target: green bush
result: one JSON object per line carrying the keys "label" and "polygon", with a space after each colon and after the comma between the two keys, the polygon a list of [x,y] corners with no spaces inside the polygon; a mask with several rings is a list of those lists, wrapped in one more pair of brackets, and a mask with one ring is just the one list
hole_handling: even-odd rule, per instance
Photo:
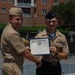
{"label": "green bush", "polygon": [[[42,30],[41,31],[46,28],[44,27],[46,26],[30,26],[32,27],[26,26],[22,26],[19,28],[19,32],[22,34],[24,34],[32,32],[38,32],[38,30]],[[7,24],[4,23],[0,23],[0,35]]]}
{"label": "green bush", "polygon": [[[26,26],[21,26],[21,28],[19,28],[19,32],[22,33],[27,33],[34,32],[38,32],[40,29],[41,31],[46,28],[46,26],[30,26],[32,27]],[[65,30],[59,27],[56,28],[61,32],[66,35],[67,34],[68,34],[70,30],[69,29],[65,29]],[[5,27],[7,24],[3,23],[0,23],[0,32],[2,32],[2,31]]]}
{"label": "green bush", "polygon": [[2,32],[6,25],[7,24],[1,23],[0,24],[0,36]]}
{"label": "green bush", "polygon": [[27,32],[38,32],[36,31],[45,29],[45,26],[33,26],[29,27],[27,26],[21,26],[23,27],[19,28],[19,32],[25,33],[24,32],[26,33]]}
{"label": "green bush", "polygon": [[3,30],[6,25],[5,23],[4,23],[0,23],[0,31],[2,28]]}

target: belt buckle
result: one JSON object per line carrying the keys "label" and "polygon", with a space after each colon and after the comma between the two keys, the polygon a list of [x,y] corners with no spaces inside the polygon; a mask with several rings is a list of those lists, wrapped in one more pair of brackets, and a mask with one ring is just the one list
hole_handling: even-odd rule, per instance
{"label": "belt buckle", "polygon": [[53,60],[52,65],[53,66],[57,66],[57,62],[54,62]]}

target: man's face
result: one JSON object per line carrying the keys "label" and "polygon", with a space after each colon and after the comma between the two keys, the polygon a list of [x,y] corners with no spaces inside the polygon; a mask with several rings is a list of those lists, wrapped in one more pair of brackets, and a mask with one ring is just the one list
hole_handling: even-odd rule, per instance
{"label": "man's face", "polygon": [[19,16],[14,16],[10,18],[10,22],[14,29],[16,29],[20,28],[23,22],[23,17]]}
{"label": "man's face", "polygon": [[57,18],[53,18],[51,19],[46,19],[45,22],[48,28],[56,28],[56,26],[58,23],[58,22]]}

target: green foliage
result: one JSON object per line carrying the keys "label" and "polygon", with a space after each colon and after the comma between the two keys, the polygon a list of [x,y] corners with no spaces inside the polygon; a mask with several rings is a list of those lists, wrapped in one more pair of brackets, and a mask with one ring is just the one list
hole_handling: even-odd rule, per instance
{"label": "green foliage", "polygon": [[[60,20],[64,20],[64,25],[68,25],[69,28],[74,28],[75,26],[75,1],[71,0],[66,3],[61,3],[58,5],[53,6],[51,10],[52,10],[58,15],[59,19]],[[61,23],[60,22],[60,24],[61,24]]]}
{"label": "green foliage", "polygon": [[65,35],[67,35],[69,32],[69,30],[65,30],[59,29],[58,30]]}
{"label": "green foliage", "polygon": [[[19,28],[19,31],[20,33],[25,35],[26,33],[35,32],[41,31],[47,27],[45,26],[34,26],[28,27],[30,26],[21,26],[21,28]],[[69,34],[67,33],[71,30],[68,28],[67,27],[64,31],[64,27],[63,30],[61,27],[57,27],[58,30],[64,34]],[[6,25],[7,24],[1,23],[0,24],[0,34],[2,32]]]}
{"label": "green foliage", "polygon": [[45,29],[45,26],[30,26],[32,27],[26,26],[21,26],[23,27],[19,28],[19,31],[23,33],[30,32],[38,32],[36,31],[41,30]]}
{"label": "green foliage", "polygon": [[0,23],[0,31],[1,33],[4,28],[5,28],[6,24],[4,23]]}
{"label": "green foliage", "polygon": [[[32,32],[36,32],[40,30],[43,31],[41,30],[45,29],[45,26],[30,26],[32,27],[26,26],[22,26],[19,28],[19,32],[22,33]],[[1,33],[2,31],[5,27],[7,24],[1,23],[0,24],[0,29]]]}
{"label": "green foliage", "polygon": [[3,28],[7,25],[5,23],[0,23],[0,28]]}

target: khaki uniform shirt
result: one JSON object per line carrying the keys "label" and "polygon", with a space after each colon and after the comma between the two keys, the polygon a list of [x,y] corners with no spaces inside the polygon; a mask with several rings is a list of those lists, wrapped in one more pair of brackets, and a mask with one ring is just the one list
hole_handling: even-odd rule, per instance
{"label": "khaki uniform shirt", "polygon": [[[57,47],[57,49],[60,53],[61,52],[69,53],[69,50],[68,46],[67,41],[64,35],[57,30],[56,31],[55,35],[52,39],[52,36],[48,33],[47,33],[46,29],[44,30],[40,33],[39,33],[34,37],[37,38],[50,38],[50,46],[52,46],[52,45]],[[45,55],[43,56],[43,60],[50,62],[54,62],[55,61],[56,62],[60,60],[57,56],[53,55],[53,53],[50,53],[50,55]],[[60,43],[59,41],[60,39]]]}
{"label": "khaki uniform shirt", "polygon": [[1,38],[1,43],[2,51],[4,59],[4,60],[7,59],[13,60],[18,63],[20,64],[24,64],[23,63],[24,58],[19,54],[25,50],[25,48],[24,43],[19,33],[15,30],[13,28],[9,22],[8,24],[3,31]]}

